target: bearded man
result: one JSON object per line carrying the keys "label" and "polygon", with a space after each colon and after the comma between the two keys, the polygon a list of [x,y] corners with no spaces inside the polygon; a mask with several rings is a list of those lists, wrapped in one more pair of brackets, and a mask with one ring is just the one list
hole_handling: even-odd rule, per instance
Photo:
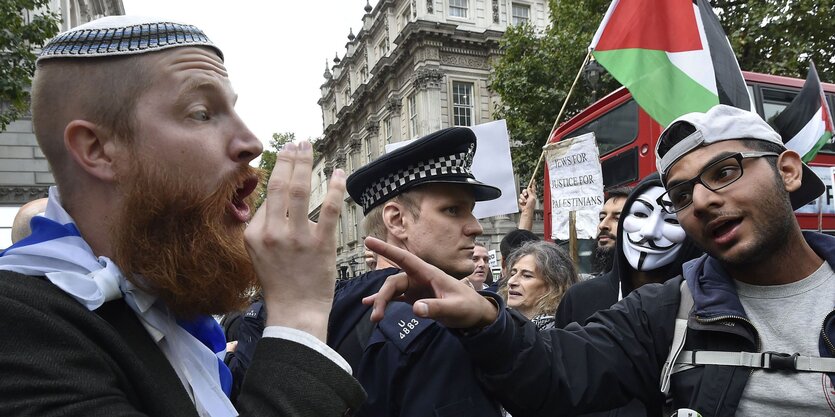
{"label": "bearded man", "polygon": [[[335,226],[344,189],[344,172],[335,169],[318,225],[307,220],[312,151],[310,143],[289,144],[279,153],[265,203],[253,217],[251,211],[259,174],[248,164],[262,152],[262,145],[234,111],[235,96],[224,67],[222,53],[197,27],[168,21],[121,16],[99,19],[60,35],[44,46],[33,83],[32,114],[37,140],[53,171],[58,187],[51,187],[45,215],[32,220],[33,235],[0,253],[0,308],[4,338],[0,345],[0,415],[122,415],[189,416],[275,415],[342,415],[361,403],[364,395],[343,359],[324,344],[335,274]],[[240,309],[259,286],[271,314],[236,405],[228,397],[232,376],[218,356],[226,349],[223,333],[211,315]]]}

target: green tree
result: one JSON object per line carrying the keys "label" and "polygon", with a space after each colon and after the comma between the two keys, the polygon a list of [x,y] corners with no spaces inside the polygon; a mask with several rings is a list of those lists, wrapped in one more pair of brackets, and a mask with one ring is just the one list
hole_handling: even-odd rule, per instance
{"label": "green tree", "polygon": [[802,78],[807,76],[809,58],[814,59],[821,81],[835,83],[835,0],[713,0],[713,6],[737,56],[740,66],[744,70]]}
{"label": "green tree", "polygon": [[[587,48],[609,5],[610,0],[565,1],[550,0],[552,25],[540,33],[528,26],[509,27],[502,40],[503,56],[495,63],[490,88],[501,96],[501,103],[496,110],[497,118],[506,118],[512,141],[517,145],[512,149],[513,163],[521,181],[529,180],[561,106],[587,52]],[[808,69],[807,58],[814,59],[822,81],[832,82],[835,78],[835,22],[831,11],[835,8],[835,0],[714,0],[712,4],[727,34],[743,70],[804,78]],[[561,122],[592,103],[591,87],[581,79],[572,94]],[[620,85],[605,74],[595,97],[601,97]],[[541,166],[536,178],[541,181]]]}
{"label": "green tree", "polygon": [[277,152],[287,143],[295,141],[295,133],[291,132],[286,132],[282,133],[273,133],[272,138],[269,143],[269,149],[265,149],[261,155],[261,158],[259,162],[259,167],[263,172],[263,177],[258,191],[259,195],[256,203],[256,207],[260,207],[261,204],[266,197],[267,183],[276,163]]}
{"label": "green tree", "polygon": [[[521,181],[527,182],[530,178],[559,111],[587,53],[587,47],[609,4],[609,0],[563,1],[551,0],[551,22],[557,22],[541,33],[527,25],[510,27],[505,34],[502,43],[504,55],[494,66],[494,71],[491,77],[491,89],[501,96],[501,103],[496,113],[497,117],[506,119],[514,146],[512,153],[514,167]],[[565,120],[592,102],[592,89],[581,77],[576,86],[561,121]],[[609,77],[604,75],[595,96],[600,97],[616,88],[618,84]]]}
{"label": "green tree", "polygon": [[47,10],[50,0],[2,0],[0,4],[0,131],[4,131],[8,124],[25,114],[29,106],[31,79],[34,74],[36,57],[34,50],[42,47],[45,42],[57,34],[60,20],[57,14],[50,12],[31,12],[35,10]]}

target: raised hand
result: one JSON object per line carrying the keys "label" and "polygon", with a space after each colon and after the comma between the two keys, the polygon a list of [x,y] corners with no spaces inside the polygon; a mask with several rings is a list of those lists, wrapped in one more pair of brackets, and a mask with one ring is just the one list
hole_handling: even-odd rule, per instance
{"label": "raised hand", "polygon": [[518,229],[532,230],[535,213],[535,209],[537,205],[536,188],[535,181],[526,189],[522,190],[519,196],[518,201],[519,208],[521,212]]}
{"label": "raised hand", "polygon": [[245,233],[247,247],[263,289],[265,303],[268,313],[267,326],[276,325],[290,327],[305,331],[325,342],[328,318],[331,308],[336,271],[336,228],[345,191],[345,173],[339,169],[334,170],[320,212],[318,223],[308,220],[308,214],[313,156],[312,145],[304,140],[298,144],[289,143],[276,155],[276,163],[268,183],[266,199],[252,219]]}
{"label": "raised hand", "polygon": [[405,301],[413,304],[413,310],[416,316],[430,318],[439,322],[449,328],[464,328],[483,327],[492,323],[497,318],[497,309],[493,304],[464,283],[448,275],[436,267],[425,262],[412,253],[375,238],[369,237],[365,240],[366,247],[390,260],[404,271],[389,277],[377,293],[362,300],[364,304],[373,304],[372,321],[379,321],[383,319],[386,305],[391,300]]}

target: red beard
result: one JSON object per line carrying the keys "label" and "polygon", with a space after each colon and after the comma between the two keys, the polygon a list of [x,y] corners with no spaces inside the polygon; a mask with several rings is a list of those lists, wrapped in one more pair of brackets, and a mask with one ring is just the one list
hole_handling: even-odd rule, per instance
{"label": "red beard", "polygon": [[[115,262],[130,281],[144,290],[159,297],[177,317],[188,318],[200,314],[219,314],[242,309],[258,288],[258,281],[244,242],[245,224],[239,223],[229,212],[229,205],[236,197],[238,188],[247,181],[262,176],[259,170],[246,165],[223,181],[215,192],[206,197],[190,179],[193,173],[161,174],[162,169],[154,169],[153,162],[134,159],[135,163],[121,181],[124,192],[124,204],[113,229]],[[254,211],[257,190],[242,200]]]}

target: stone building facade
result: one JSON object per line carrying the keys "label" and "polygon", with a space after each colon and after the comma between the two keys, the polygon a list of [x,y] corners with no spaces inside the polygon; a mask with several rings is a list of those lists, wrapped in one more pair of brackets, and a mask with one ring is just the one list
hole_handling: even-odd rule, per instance
{"label": "stone building facade", "polygon": [[[336,166],[350,173],[384,153],[385,145],[420,137],[440,129],[455,126],[470,126],[492,121],[494,110],[499,98],[488,86],[492,65],[501,55],[499,40],[509,25],[527,23],[543,28],[549,21],[548,0],[379,0],[375,6],[366,5],[361,27],[357,33],[350,31],[344,55],[334,57],[332,65],[326,64],[319,105],[322,109],[324,136],[314,144],[319,155],[314,176],[314,195],[311,201],[311,217],[317,217],[327,177]],[[364,272],[361,221],[363,217],[361,209],[347,196],[340,224],[338,263],[344,277]],[[478,240],[497,250],[501,237],[516,226],[515,219],[506,215],[482,220],[485,234]]]}
{"label": "stone building facade", "polygon": [[[48,187],[54,184],[54,179],[44,155],[40,151],[34,135],[30,116],[26,115],[21,119],[11,123],[0,134],[0,250],[11,244],[10,231],[13,218],[20,206],[31,200],[47,196]],[[103,16],[124,14],[124,7],[121,0],[51,0],[50,9],[58,12],[62,20],[60,32],[62,32]],[[32,13],[30,10],[23,13]]]}

